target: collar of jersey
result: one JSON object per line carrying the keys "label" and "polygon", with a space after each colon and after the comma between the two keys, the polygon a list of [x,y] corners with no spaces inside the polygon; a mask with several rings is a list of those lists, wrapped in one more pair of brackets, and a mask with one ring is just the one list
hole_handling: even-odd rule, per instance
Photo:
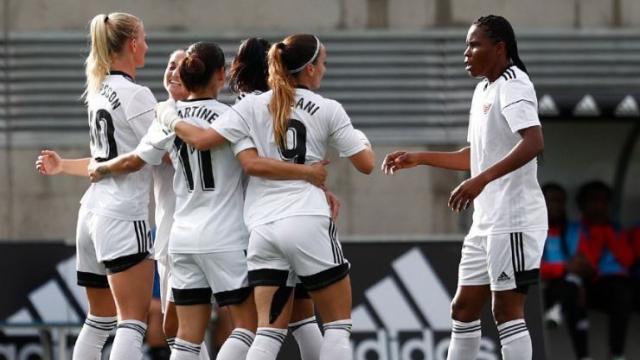
{"label": "collar of jersey", "polygon": [[180,100],[183,102],[193,102],[209,100],[216,100],[215,98],[211,97],[205,97],[201,98],[197,98],[191,99]]}
{"label": "collar of jersey", "polygon": [[118,75],[122,76],[128,80],[132,82],[136,82],[135,81],[132,76],[124,72],[116,70],[112,70],[114,71],[110,71],[109,75],[113,76],[114,75]]}
{"label": "collar of jersey", "polygon": [[512,68],[516,65],[509,65],[501,75],[495,81],[491,82],[487,79],[485,78],[486,83],[484,86],[483,90],[487,90],[487,88],[497,82],[502,78],[506,81],[512,79],[516,77],[514,69],[513,71]]}

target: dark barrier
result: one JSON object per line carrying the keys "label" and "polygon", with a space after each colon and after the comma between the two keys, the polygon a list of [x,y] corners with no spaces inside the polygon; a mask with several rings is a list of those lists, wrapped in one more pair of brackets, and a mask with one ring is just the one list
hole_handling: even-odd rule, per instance
{"label": "dark barrier", "polygon": [[[344,252],[352,264],[354,360],[444,360],[449,342],[450,329],[449,304],[455,291],[461,242],[377,242],[373,243],[344,243]],[[0,300],[0,319],[4,324],[41,323],[62,327],[66,324],[81,324],[86,308],[83,291],[75,286],[73,248],[60,245],[37,244],[19,245],[8,244],[0,246],[0,277],[4,292]],[[0,360],[37,360],[42,352],[39,333],[33,329],[12,329],[0,337]],[[532,287],[527,306],[527,321],[534,346],[534,359],[545,359],[538,287]],[[478,360],[500,360],[499,340],[487,306],[483,319],[483,336]],[[290,338],[278,359],[299,359],[295,343]]]}

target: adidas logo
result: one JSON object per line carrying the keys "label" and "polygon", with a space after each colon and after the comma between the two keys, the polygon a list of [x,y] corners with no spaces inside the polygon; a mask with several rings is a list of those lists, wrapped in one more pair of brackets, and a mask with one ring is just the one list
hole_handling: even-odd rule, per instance
{"label": "adidas logo", "polygon": [[505,272],[502,272],[499,276],[497,280],[497,281],[501,282],[502,281],[507,281],[511,279]]}
{"label": "adidas logo", "polygon": [[[415,247],[392,262],[390,274],[382,279],[365,291],[365,303],[357,305],[352,312],[354,343],[354,360],[362,360],[369,359],[372,352],[377,354],[379,360],[409,360],[414,358],[416,352],[421,353],[423,359],[445,359],[450,337],[451,321],[449,312],[451,297],[431,265],[420,249]],[[484,337],[481,341],[480,358],[487,359],[498,359],[495,351],[497,347],[495,341]],[[436,338],[435,333],[441,333]]]}
{"label": "adidas logo", "polygon": [[579,101],[574,110],[574,115],[577,116],[595,117],[600,116],[601,112],[595,100],[591,95],[587,94]]}
{"label": "adidas logo", "polygon": [[539,115],[546,116],[559,116],[559,111],[555,102],[551,96],[546,94],[540,98],[538,108]]}
{"label": "adidas logo", "polygon": [[633,96],[627,95],[617,106],[615,110],[615,116],[622,117],[635,117],[640,115],[640,110],[637,102]]}
{"label": "adidas logo", "polygon": [[[82,325],[88,308],[85,292],[83,288],[77,286],[76,281],[75,256],[57,264],[55,276],[44,284],[32,291],[25,300],[26,306],[3,320],[5,324],[14,326],[2,330],[8,341],[0,343],[0,359],[15,360],[19,359],[36,358],[44,359],[45,350],[40,343],[38,329],[30,326],[40,323],[61,325],[72,324]],[[63,359],[71,358],[66,345],[66,335],[77,336],[79,329],[68,329],[64,331],[53,331],[52,336],[52,344],[54,344],[54,358]],[[10,341],[11,337],[33,337],[35,341],[20,347]]]}

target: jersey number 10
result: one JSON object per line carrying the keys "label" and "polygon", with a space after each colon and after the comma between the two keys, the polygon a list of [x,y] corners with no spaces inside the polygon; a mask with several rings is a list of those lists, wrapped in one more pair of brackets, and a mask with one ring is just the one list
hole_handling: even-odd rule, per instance
{"label": "jersey number 10", "polygon": [[92,155],[96,161],[101,162],[112,159],[118,156],[118,152],[114,134],[114,129],[115,131],[111,114],[107,110],[101,109],[96,111],[90,111],[89,114],[90,140]]}
{"label": "jersey number 10", "polygon": [[190,146],[183,142],[181,138],[176,137],[174,143],[175,148],[178,154],[183,172],[189,192],[193,191],[195,187],[191,165],[190,157],[190,153],[197,153],[197,162],[200,168],[200,176],[203,191],[211,191],[215,190],[215,183],[213,173],[211,155],[211,150],[197,151],[190,151]]}

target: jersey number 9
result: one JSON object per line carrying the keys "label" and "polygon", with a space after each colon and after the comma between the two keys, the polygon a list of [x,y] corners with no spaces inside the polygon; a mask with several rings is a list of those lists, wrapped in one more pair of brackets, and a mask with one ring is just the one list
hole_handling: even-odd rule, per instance
{"label": "jersey number 9", "polygon": [[304,164],[306,159],[306,133],[307,133],[305,125],[301,121],[294,119],[290,119],[287,126],[285,148],[280,150],[282,157],[297,164]]}

